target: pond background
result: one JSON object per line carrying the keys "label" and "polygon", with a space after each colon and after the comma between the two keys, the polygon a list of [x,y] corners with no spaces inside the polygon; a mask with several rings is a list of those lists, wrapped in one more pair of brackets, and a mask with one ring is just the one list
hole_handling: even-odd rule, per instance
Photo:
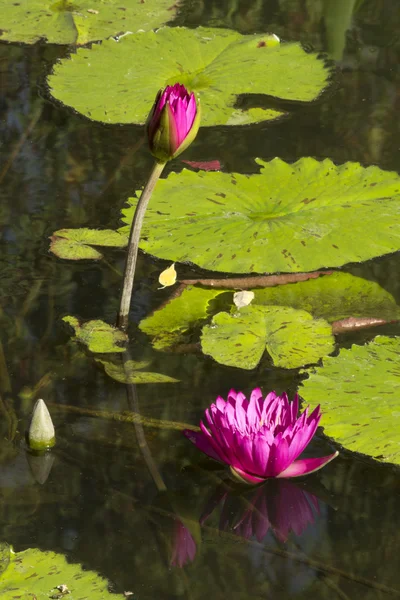
{"label": "pond background", "polygon": [[[54,61],[68,52],[65,48],[36,43],[34,47],[0,44],[0,397],[1,401],[0,470],[0,538],[19,550],[34,546],[66,553],[69,559],[101,572],[119,593],[130,589],[138,599],[259,598],[383,598],[400,595],[400,575],[396,561],[400,524],[400,475],[397,469],[364,460],[345,452],[310,481],[310,489],[319,499],[319,510],[300,534],[291,533],[286,542],[270,529],[260,544],[254,536],[247,540],[228,525],[224,535],[219,532],[218,508],[207,521],[201,544],[196,538],[196,556],[182,568],[171,565],[177,533],[174,511],[194,522],[203,515],[225,472],[214,469],[174,428],[146,428],[146,439],[171,496],[168,501],[158,492],[142,458],[133,425],[90,416],[90,410],[114,412],[129,411],[125,386],[110,379],[93,359],[74,344],[60,318],[67,314],[113,322],[117,310],[124,254],[107,252],[108,262],[75,264],[59,260],[48,253],[48,238],[56,229],[71,227],[116,227],[126,198],[143,185],[153,162],[146,146],[141,144],[143,129],[135,126],[102,126],[50,102],[44,80]],[[350,160],[400,172],[400,13],[397,0],[365,0],[355,12],[332,88],[317,102],[297,108],[294,116],[280,122],[246,127],[201,129],[197,139],[183,156],[184,160],[220,160],[225,170],[249,173],[257,171],[253,158],[295,160],[307,155],[340,163]],[[265,359],[252,373],[224,367],[199,354],[177,355],[153,352],[143,334],[135,335],[132,356],[152,360],[151,369],[180,379],[179,383],[138,386],[140,412],[147,417],[197,424],[204,408],[233,387],[247,392],[255,386],[294,393],[300,380],[298,372],[272,368]],[[307,47],[327,52],[329,40],[319,1],[190,1],[184,2],[174,24],[230,27],[244,33],[274,32],[284,40],[301,40]],[[57,444],[47,481],[41,486],[34,458],[27,457],[22,436],[35,398],[42,396],[49,405],[57,430]],[[157,276],[167,263],[140,256],[131,318],[136,323],[170,293],[158,289]],[[377,282],[400,300],[398,254],[344,269]],[[393,325],[341,338],[346,345],[371,339],[378,333],[398,333],[400,327]],[[288,513],[297,512],[296,503],[280,500],[280,488],[266,489]],[[332,446],[322,438],[310,448],[314,454],[328,453]],[[17,412],[19,437],[8,442],[13,430],[12,407]],[[185,165],[177,158],[168,168],[178,171]],[[390,588],[377,590],[373,583]]]}

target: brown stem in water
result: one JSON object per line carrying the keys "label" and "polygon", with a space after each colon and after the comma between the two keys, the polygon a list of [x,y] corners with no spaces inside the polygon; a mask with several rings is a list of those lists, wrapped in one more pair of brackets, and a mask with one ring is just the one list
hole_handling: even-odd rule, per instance
{"label": "brown stem in water", "polygon": [[314,279],[320,276],[330,275],[334,271],[316,271],[308,273],[298,273],[274,275],[268,275],[250,276],[230,278],[195,279],[190,279],[179,281],[184,286],[197,284],[210,287],[247,290],[247,289],[259,287],[270,287]]}
{"label": "brown stem in water", "polygon": [[370,327],[374,327],[396,322],[397,321],[388,321],[384,319],[363,317],[350,317],[345,319],[339,320],[332,323],[332,330],[334,334],[359,330],[360,329],[365,329]]}
{"label": "brown stem in water", "polygon": [[8,159],[0,173],[0,183],[2,182],[12,164],[31,133],[35,127],[42,113],[42,106],[40,106],[33,116],[30,122],[11,153]]}
{"label": "brown stem in water", "polygon": [[137,257],[142,226],[147,206],[155,186],[164,168],[166,163],[162,163],[156,162],[151,173],[148,181],[143,191],[137,204],[132,222],[128,246],[128,251],[125,268],[122,291],[119,310],[117,318],[117,326],[125,331],[128,325],[129,314]]}
{"label": "brown stem in water", "polygon": [[145,426],[161,429],[169,429],[179,431],[186,429],[194,431],[200,431],[200,428],[191,424],[181,422],[158,419],[143,416],[135,412],[125,413],[114,413],[105,411],[83,408],[75,406],[49,402],[47,402],[47,406],[55,410],[63,411],[115,421],[133,423],[140,423]]}
{"label": "brown stem in water", "polygon": [[[159,491],[166,491],[167,489],[149,448],[146,438],[142,423],[140,419],[135,419],[133,422],[135,429],[139,447],[141,451],[146,464],[156,486]],[[128,383],[126,385],[128,403],[133,415],[140,416],[138,392],[136,384]],[[129,376],[126,366],[127,363],[130,359],[129,351],[127,350],[122,357],[126,380]]]}
{"label": "brown stem in water", "polygon": [[114,172],[108,180],[105,186],[101,192],[100,197],[104,195],[115,180],[118,174],[121,170],[143,145],[146,139],[145,134],[139,138],[135,145],[123,156],[118,166]]}

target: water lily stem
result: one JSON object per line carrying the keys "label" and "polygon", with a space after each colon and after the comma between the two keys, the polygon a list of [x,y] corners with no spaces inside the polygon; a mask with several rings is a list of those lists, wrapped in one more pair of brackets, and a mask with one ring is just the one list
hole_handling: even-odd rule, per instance
{"label": "water lily stem", "polygon": [[156,162],[136,207],[132,223],[128,245],[128,252],[126,261],[120,305],[117,321],[117,326],[125,331],[128,324],[133,284],[136,266],[141,230],[147,206],[155,186],[164,168],[166,163]]}

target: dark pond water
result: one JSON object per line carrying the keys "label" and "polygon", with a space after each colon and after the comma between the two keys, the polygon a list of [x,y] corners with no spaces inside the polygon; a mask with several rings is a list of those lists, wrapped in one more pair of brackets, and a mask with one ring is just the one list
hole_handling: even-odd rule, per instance
{"label": "dark pond water", "polygon": [[[144,428],[147,444],[168,493],[158,489],[146,465],[133,423],[113,420],[110,415],[130,410],[125,386],[110,379],[95,360],[72,342],[60,319],[68,313],[86,319],[101,318],[113,323],[116,314],[123,263],[123,253],[108,254],[108,262],[74,264],[60,261],[48,253],[48,236],[61,227],[115,227],[126,198],[143,184],[153,162],[145,146],[140,147],[141,129],[132,126],[102,127],[49,102],[44,80],[52,64],[68,50],[39,44],[29,47],[2,44],[0,48],[0,536],[17,550],[34,546],[58,551],[109,578],[114,592],[132,591],[134,599],[273,598],[381,599],[400,595],[398,560],[400,517],[400,471],[363,460],[346,453],[296,488],[292,483],[271,483],[246,493],[230,483],[224,470],[213,469],[182,436],[178,423],[197,424],[203,408],[231,387],[247,391],[257,386],[293,393],[301,379],[297,371],[274,370],[265,361],[252,373],[226,368],[198,354],[172,355],[152,351],[143,335],[135,334],[134,323],[165,299],[167,291],[158,291],[157,277],[162,264],[141,256],[132,311],[133,357],[152,360],[151,369],[180,379],[178,384],[144,385],[137,387],[140,410],[145,417],[162,420]],[[227,171],[254,172],[254,157],[295,160],[303,156],[328,157],[338,162],[352,160],[400,172],[400,13],[398,0],[364,0],[358,7],[338,53],[336,84],[318,103],[297,109],[295,118],[276,124],[243,128],[202,130],[184,157],[189,160],[219,159]],[[188,0],[177,18],[178,24],[227,26],[245,33],[273,31],[285,40],[298,40],[318,50],[328,51],[332,33],[339,27],[341,1],[334,2],[332,31],[325,26],[319,0]],[[34,399],[44,397],[55,420],[58,444],[45,462],[26,454],[23,435]],[[396,254],[347,270],[380,283],[400,301],[399,258]],[[343,337],[344,345],[374,337],[376,331]],[[333,446],[321,436],[310,450],[327,453]],[[382,333],[398,332],[394,326],[379,329]],[[177,171],[183,166],[178,159],[171,167]]]}

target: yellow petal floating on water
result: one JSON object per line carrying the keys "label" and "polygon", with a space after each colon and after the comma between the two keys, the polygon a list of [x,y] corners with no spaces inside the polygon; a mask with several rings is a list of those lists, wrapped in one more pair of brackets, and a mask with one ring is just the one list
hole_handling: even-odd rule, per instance
{"label": "yellow petal floating on water", "polygon": [[162,289],[166,287],[174,285],[176,281],[177,277],[177,273],[175,269],[175,263],[172,263],[171,266],[166,269],[162,272],[160,273],[159,278],[159,282],[162,286],[163,287],[159,289]]}
{"label": "yellow petal floating on water", "polygon": [[246,306],[250,304],[254,298],[254,292],[250,291],[239,291],[234,294],[233,299],[235,305],[239,309]]}

